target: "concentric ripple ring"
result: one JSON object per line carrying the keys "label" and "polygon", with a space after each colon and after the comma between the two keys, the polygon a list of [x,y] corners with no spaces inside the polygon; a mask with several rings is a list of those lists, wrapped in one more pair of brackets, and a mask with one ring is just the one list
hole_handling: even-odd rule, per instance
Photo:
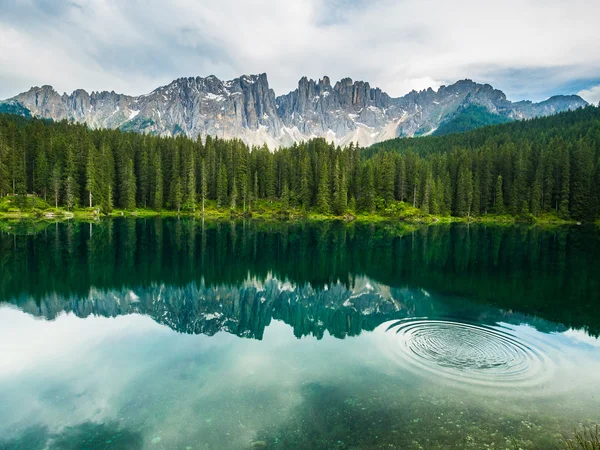
{"label": "concentric ripple ring", "polygon": [[412,319],[392,323],[386,330],[386,336],[392,339],[392,351],[403,360],[405,364],[421,373],[426,372],[447,378],[458,382],[472,384],[514,387],[530,386],[543,382],[550,372],[551,362],[544,352],[530,344],[524,342],[506,330],[496,327],[446,320]]}

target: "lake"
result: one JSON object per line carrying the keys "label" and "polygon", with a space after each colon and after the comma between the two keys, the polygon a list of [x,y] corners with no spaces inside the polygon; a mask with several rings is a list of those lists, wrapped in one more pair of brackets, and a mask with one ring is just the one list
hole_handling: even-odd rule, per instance
{"label": "lake", "polygon": [[575,431],[600,423],[600,233],[597,228],[460,225],[418,226],[351,223],[204,222],[192,219],[114,219],[97,223],[0,223],[0,449],[323,449],[554,448]]}

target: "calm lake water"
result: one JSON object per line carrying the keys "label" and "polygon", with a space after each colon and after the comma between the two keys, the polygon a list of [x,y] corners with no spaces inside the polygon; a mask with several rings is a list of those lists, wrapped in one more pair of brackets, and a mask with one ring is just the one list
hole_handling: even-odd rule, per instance
{"label": "calm lake water", "polygon": [[575,429],[600,422],[600,234],[595,228],[500,227],[455,225],[408,228],[397,225],[237,223],[212,223],[189,219],[121,220],[96,223],[28,224],[0,223],[0,449],[360,449],[515,448],[550,449]]}

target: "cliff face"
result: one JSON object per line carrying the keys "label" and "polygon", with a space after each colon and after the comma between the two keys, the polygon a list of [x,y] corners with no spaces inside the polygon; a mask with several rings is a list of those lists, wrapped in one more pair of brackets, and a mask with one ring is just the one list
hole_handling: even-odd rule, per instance
{"label": "cliff face", "polygon": [[193,137],[210,135],[225,138],[238,138],[250,145],[266,145],[272,148],[321,136],[342,146],[354,142],[364,146],[400,136],[418,136],[432,133],[460,109],[470,105],[483,106],[491,113],[513,120],[553,114],[587,105],[585,101],[576,95],[552,97],[544,102],[536,103],[525,101],[514,103],[507,100],[505,94],[489,85],[466,80],[434,90],[413,91],[402,97],[393,98],[366,82],[344,78],[333,85],[327,76],[317,81],[303,77],[293,92],[277,97],[269,86],[266,73],[222,81],[215,77],[180,78],[145,95],[135,97],[109,92],[91,92],[77,90],[70,94],[59,95],[51,86],[35,87],[26,92],[0,103],[0,111],[16,113],[59,120],[69,120],[86,123],[93,128],[120,128],[124,130],[168,136],[181,134]]}

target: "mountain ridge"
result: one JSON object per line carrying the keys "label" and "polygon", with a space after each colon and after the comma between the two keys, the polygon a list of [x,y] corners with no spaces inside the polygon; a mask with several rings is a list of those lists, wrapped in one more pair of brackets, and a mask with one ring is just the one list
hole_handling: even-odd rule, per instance
{"label": "mountain ridge", "polygon": [[78,89],[69,94],[60,94],[50,85],[37,86],[0,103],[0,111],[45,118],[85,123],[94,128],[119,128],[124,130],[167,136],[182,134],[192,137],[212,135],[223,138],[238,138],[250,145],[266,145],[273,149],[320,136],[341,146],[353,142],[363,147],[392,138],[433,134],[444,123],[455,118],[457,112],[471,105],[483,107],[491,114],[510,120],[528,119],[586,106],[587,102],[577,95],[557,95],[538,103],[528,101],[510,102],[504,93],[488,84],[480,84],[466,78],[448,86],[442,85],[436,91],[431,88],[420,91],[412,91],[401,97],[392,97],[379,88],[374,88],[367,82],[343,78],[332,85],[329,76],[317,80],[301,77],[297,88],[286,94],[277,96],[268,83],[267,74],[261,73],[223,81],[213,75],[206,77],[181,77],[144,95],[131,96],[110,91],[87,91]]}

